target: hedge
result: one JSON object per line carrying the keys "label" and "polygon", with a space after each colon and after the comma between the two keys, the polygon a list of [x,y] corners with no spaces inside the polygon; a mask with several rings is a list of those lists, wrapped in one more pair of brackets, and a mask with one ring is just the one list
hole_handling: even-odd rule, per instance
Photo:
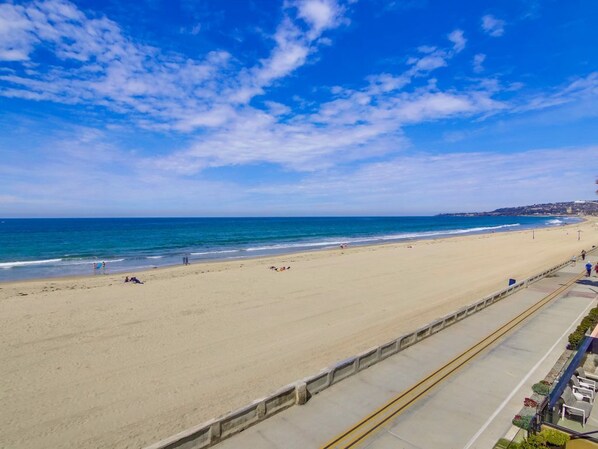
{"label": "hedge", "polygon": [[598,323],[598,307],[594,307],[596,308],[591,309],[587,316],[583,318],[581,322],[578,326],[575,331],[570,334],[568,338],[569,344],[568,348],[572,350],[578,349],[586,334],[589,330],[594,328]]}

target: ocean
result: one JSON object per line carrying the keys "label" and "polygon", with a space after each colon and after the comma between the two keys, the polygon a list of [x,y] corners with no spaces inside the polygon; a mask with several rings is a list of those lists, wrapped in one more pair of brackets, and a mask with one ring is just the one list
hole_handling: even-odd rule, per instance
{"label": "ocean", "polygon": [[366,245],[426,238],[518,230],[561,225],[579,220],[574,218],[552,217],[468,217],[433,216],[429,217],[312,217],[290,218],[125,218],[69,219],[0,219],[0,281],[79,275],[130,272],[164,266],[181,264],[185,255],[191,263],[204,261],[242,258],[332,248],[336,248],[341,244]]}

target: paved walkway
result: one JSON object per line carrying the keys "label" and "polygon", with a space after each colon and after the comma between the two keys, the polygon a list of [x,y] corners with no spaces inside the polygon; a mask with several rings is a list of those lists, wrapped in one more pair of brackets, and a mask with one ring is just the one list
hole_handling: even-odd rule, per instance
{"label": "paved walkway", "polygon": [[[488,449],[511,428],[511,418],[521,410],[523,398],[531,396],[531,385],[546,375],[565,349],[567,336],[589,309],[594,306],[598,297],[598,277],[579,281],[523,324],[458,371],[358,447],[372,449]],[[293,407],[217,445],[218,449],[248,448],[257,449],[298,449],[319,448],[398,394],[460,353],[581,272],[584,264],[577,262],[576,266],[568,266],[552,277],[545,278],[435,335],[336,385],[313,397],[306,405]],[[595,264],[597,257],[588,258]]]}

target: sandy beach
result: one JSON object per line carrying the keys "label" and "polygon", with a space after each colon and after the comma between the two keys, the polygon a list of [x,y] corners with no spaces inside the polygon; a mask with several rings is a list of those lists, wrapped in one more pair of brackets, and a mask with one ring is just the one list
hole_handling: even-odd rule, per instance
{"label": "sandy beach", "polygon": [[[145,282],[142,286],[123,282],[125,274],[0,284],[0,389],[2,396],[0,411],[0,448],[139,448],[234,409],[346,357],[386,341],[506,286],[509,278],[521,279],[564,261],[598,243],[598,224],[595,218],[579,224],[536,230],[532,240],[532,230],[331,250],[256,259],[199,264],[132,273]],[[272,271],[269,266],[291,266],[283,272]]]}

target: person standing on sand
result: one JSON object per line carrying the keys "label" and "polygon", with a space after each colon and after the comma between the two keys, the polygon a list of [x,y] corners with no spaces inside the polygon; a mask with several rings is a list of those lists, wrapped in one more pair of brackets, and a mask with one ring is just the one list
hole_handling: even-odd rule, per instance
{"label": "person standing on sand", "polygon": [[589,261],[585,266],[587,273],[587,277],[591,276],[592,265]]}
{"label": "person standing on sand", "polygon": [[585,260],[586,253],[585,250],[582,250],[581,253],[582,260]]}

